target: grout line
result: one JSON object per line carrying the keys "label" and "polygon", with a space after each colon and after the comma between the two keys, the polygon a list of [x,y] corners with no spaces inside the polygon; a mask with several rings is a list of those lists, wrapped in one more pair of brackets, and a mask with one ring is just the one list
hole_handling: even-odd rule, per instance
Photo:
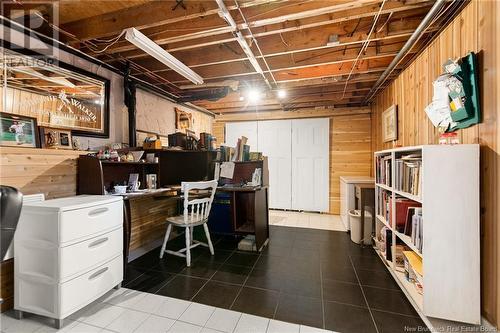
{"label": "grout line", "polygon": [[360,280],[353,262],[350,253],[349,255],[348,254],[349,258],[350,261],[359,284],[361,291],[371,318],[377,333],[379,333],[379,331],[374,318],[373,314],[371,310],[364,291]]}
{"label": "grout line", "polygon": [[323,286],[322,267],[322,263],[321,260],[319,264],[320,272],[320,282],[321,298],[322,316],[322,328],[325,329],[325,310],[324,301]]}
{"label": "grout line", "polygon": [[241,293],[241,292],[249,278],[249,277],[253,271],[257,263],[260,259],[262,255],[262,251],[261,253],[260,251],[257,259],[254,263],[250,271],[246,277],[237,294],[230,306],[229,309],[232,309],[237,299]]}
{"label": "grout line", "polygon": [[[232,256],[235,252],[235,250],[233,250],[230,255],[226,258],[222,264],[220,264],[213,274],[210,277],[193,296],[190,300],[193,301],[193,300],[199,293],[212,279],[218,271],[218,269],[228,261]],[[214,281],[216,281],[215,279]],[[214,252],[215,254],[215,251]]]}
{"label": "grout line", "polygon": [[278,300],[274,310],[273,315],[271,319],[275,319],[276,318],[276,314],[279,306],[282,293],[281,289],[278,293]]}

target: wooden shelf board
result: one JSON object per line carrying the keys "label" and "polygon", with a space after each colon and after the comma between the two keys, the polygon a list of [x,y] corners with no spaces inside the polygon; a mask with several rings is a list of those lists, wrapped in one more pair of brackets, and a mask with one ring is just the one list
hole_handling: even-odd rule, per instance
{"label": "wooden shelf board", "polygon": [[373,247],[375,251],[382,261],[387,267],[390,271],[392,268],[392,261],[387,260],[384,254],[379,250],[375,247]]}
{"label": "wooden shelf board", "polygon": [[423,255],[411,241],[411,237],[401,233],[397,231],[394,231],[397,237],[403,241],[406,245],[420,257],[423,258]]}
{"label": "wooden shelf board", "polygon": [[397,190],[391,190],[396,194],[406,198],[417,202],[422,203],[422,199],[418,196],[413,195],[409,193]]}
{"label": "wooden shelf board", "polygon": [[255,227],[253,223],[245,223],[236,228],[235,229],[236,232],[247,233],[255,233]]}
{"label": "wooden shelf board", "polygon": [[387,221],[383,216],[377,214],[377,216],[376,214],[377,220],[378,220],[391,230],[392,230],[392,228]]}
{"label": "wooden shelf board", "polygon": [[105,164],[116,165],[158,165],[158,163],[154,162],[135,162],[117,161],[113,161],[101,160],[101,163]]}
{"label": "wooden shelf board", "polygon": [[394,269],[390,268],[391,273],[396,277],[396,280],[400,286],[402,286],[403,291],[408,297],[412,303],[417,306],[419,310],[423,312],[423,295],[418,293],[416,288],[413,283],[410,282],[406,280],[405,274],[401,272],[393,270]]}
{"label": "wooden shelf board", "polygon": [[391,189],[393,188],[384,184],[378,183],[375,184],[376,186],[388,191],[394,191]]}
{"label": "wooden shelf board", "polygon": [[387,260],[383,254],[376,248],[374,247],[375,251],[387,268],[395,280],[406,295],[419,314],[423,314],[423,295],[418,293],[413,283],[407,281],[403,272],[396,271],[392,267],[392,261]]}

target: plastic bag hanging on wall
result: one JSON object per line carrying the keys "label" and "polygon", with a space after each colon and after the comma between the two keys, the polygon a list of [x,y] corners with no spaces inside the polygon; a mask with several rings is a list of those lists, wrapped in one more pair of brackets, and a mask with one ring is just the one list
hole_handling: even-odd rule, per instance
{"label": "plastic bag hanging on wall", "polygon": [[456,130],[469,127],[480,122],[480,114],[479,93],[478,76],[477,55],[472,52],[457,61],[449,60],[443,65],[444,74],[439,77],[434,83],[434,92],[433,101],[424,109],[434,126],[439,128],[441,132],[452,132]]}

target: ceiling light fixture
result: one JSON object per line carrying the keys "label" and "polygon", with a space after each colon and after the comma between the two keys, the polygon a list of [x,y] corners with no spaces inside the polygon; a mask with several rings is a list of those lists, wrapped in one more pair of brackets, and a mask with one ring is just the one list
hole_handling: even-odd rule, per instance
{"label": "ceiling light fixture", "polygon": [[203,78],[196,73],[157,44],[135,28],[126,29],[125,39],[170,68],[195,84],[203,84]]}
{"label": "ceiling light fixture", "polygon": [[281,89],[279,91],[278,89],[277,96],[278,94],[278,98],[282,99],[285,98],[287,94],[285,90]]}
{"label": "ceiling light fixture", "polygon": [[71,88],[75,88],[77,86],[67,79],[62,77],[53,77],[47,76],[35,70],[30,68],[22,69],[15,67],[10,67],[9,70],[21,73],[35,77],[43,80],[49,82],[55,83],[59,85]]}
{"label": "ceiling light fixture", "polygon": [[249,89],[247,96],[250,102],[255,103],[259,101],[261,96],[261,92],[259,90],[255,89],[251,89],[250,91]]}

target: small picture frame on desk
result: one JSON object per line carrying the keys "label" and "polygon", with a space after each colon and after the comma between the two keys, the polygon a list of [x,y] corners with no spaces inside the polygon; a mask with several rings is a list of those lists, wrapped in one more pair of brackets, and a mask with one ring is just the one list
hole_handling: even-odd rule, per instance
{"label": "small picture frame on desk", "polygon": [[42,148],[59,149],[65,149],[72,150],[73,148],[71,131],[70,130],[54,128],[41,126],[39,131],[40,133],[40,139]]}
{"label": "small picture frame on desk", "polygon": [[40,146],[39,143],[37,120],[36,118],[26,116],[0,112],[0,146],[26,147],[36,148]]}

